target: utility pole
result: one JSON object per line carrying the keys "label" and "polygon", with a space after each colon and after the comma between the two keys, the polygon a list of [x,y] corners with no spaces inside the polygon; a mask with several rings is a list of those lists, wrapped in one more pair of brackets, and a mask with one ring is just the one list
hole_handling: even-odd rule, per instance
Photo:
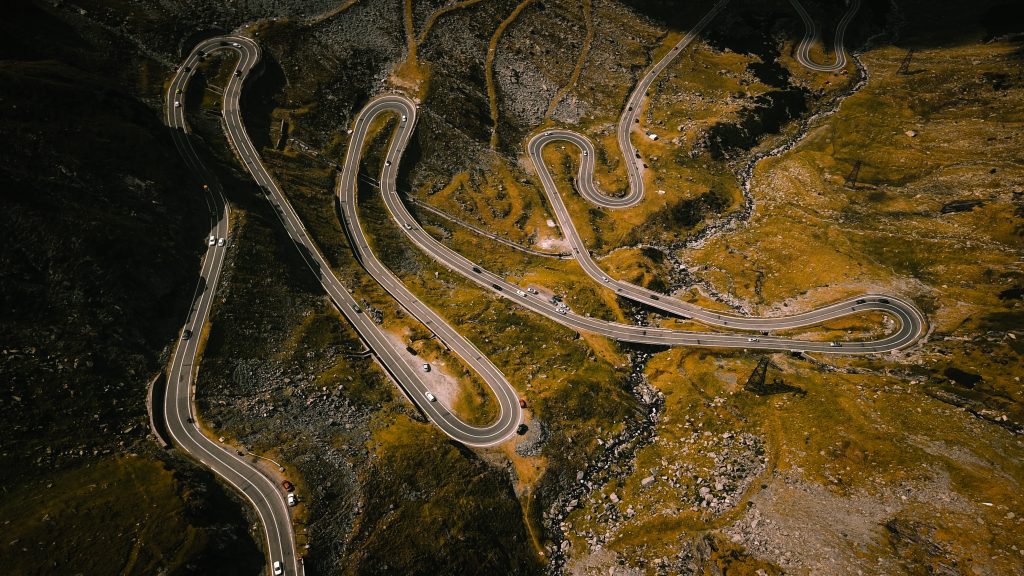
{"label": "utility pole", "polygon": [[897,72],[897,76],[904,76],[909,74],[909,66],[911,62],[914,51],[912,47],[906,54]]}
{"label": "utility pole", "polygon": [[762,395],[765,391],[765,382],[769,359],[767,355],[763,355],[759,360],[757,365],[745,384],[745,389],[755,394]]}
{"label": "utility pole", "polygon": [[847,188],[855,190],[857,185],[857,181],[862,162],[860,160],[856,160],[850,172],[846,177],[846,181],[845,184]]}

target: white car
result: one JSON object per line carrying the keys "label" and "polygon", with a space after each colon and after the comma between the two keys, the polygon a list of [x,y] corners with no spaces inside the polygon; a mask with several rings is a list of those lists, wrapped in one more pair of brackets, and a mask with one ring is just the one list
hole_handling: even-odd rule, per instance
{"label": "white car", "polygon": [[403,122],[407,121],[407,116],[403,114],[401,117],[401,121]]}
{"label": "white car", "polygon": [[407,230],[412,230],[412,226],[410,224],[406,223],[404,225]]}
{"label": "white car", "polygon": [[279,561],[274,561],[273,566],[273,572],[274,576],[282,576],[284,573],[283,564]]}
{"label": "white car", "polygon": [[759,340],[759,339],[755,337],[754,337],[747,338],[747,341],[750,342],[758,342]]}
{"label": "white car", "polygon": [[240,43],[234,42],[231,45],[234,47],[239,48],[242,46],[239,44]]}
{"label": "white car", "polygon": [[535,295],[540,293],[534,288],[531,287],[527,289],[529,293],[533,294]]}
{"label": "white car", "polygon": [[605,282],[610,282],[610,278],[606,276],[602,276],[602,280]]}
{"label": "white car", "polygon": [[217,241],[215,236],[211,235],[208,240],[208,246],[213,246],[216,244],[216,240]]}
{"label": "white car", "polygon": [[225,245],[225,238],[219,238],[217,242],[217,246],[222,247]]}
{"label": "white car", "polygon": [[425,362],[422,366],[422,370],[425,372],[430,372],[431,369],[430,364],[426,363]]}
{"label": "white car", "polygon": [[588,152],[587,150],[583,150],[583,156],[588,156]]}
{"label": "white car", "polygon": [[526,296],[526,292],[525,292],[522,290],[517,289],[516,291],[517,295],[524,297]]}
{"label": "white car", "polygon": [[391,166],[392,162],[390,160],[386,160],[385,162],[385,166]]}
{"label": "white car", "polygon": [[180,101],[175,101],[174,103],[174,107],[176,108],[180,108],[181,104]]}
{"label": "white car", "polygon": [[842,346],[841,343],[837,342],[830,342],[829,345],[831,347],[840,347]]}
{"label": "white car", "polygon": [[430,402],[435,402],[436,398],[431,392],[427,391],[426,393],[425,391],[425,396],[428,400]]}
{"label": "white car", "polygon": [[298,501],[296,496],[293,494],[289,493],[287,496],[287,501],[288,505],[293,507],[296,506]]}

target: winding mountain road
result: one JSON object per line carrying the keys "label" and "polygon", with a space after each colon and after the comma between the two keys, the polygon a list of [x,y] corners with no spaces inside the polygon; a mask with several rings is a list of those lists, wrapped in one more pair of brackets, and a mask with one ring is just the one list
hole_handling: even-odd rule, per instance
{"label": "winding mountain road", "polygon": [[[628,283],[611,279],[598,267],[583,244],[552,180],[540,160],[539,153],[543,145],[561,138],[590,146],[589,140],[570,132],[557,130],[532,141],[531,156],[540,169],[545,191],[576,258],[587,273],[624,297],[711,325],[734,329],[765,331],[782,330],[815,324],[856,313],[883,311],[897,318],[898,331],[878,340],[841,343],[819,342],[760,335],[706,333],[622,324],[576,314],[515,284],[469,260],[422,229],[401,200],[396,185],[398,162],[413,132],[416,104],[404,95],[391,94],[372,99],[356,117],[350,145],[343,168],[339,193],[346,232],[371,275],[396,298],[406,299],[404,286],[372,256],[355,211],[354,197],[360,157],[367,138],[368,127],[381,115],[389,113],[404,118],[387,152],[380,188],[385,203],[394,220],[413,243],[441,264],[490,291],[575,330],[599,334],[619,341],[666,346],[697,346],[853,354],[885,352],[909,346],[923,335],[924,317],[915,307],[893,296],[866,295],[793,316],[773,318],[742,317],[705,309]],[[580,181],[592,180],[592,174]]]}
{"label": "winding mountain road", "polygon": [[[746,317],[709,310],[608,276],[596,263],[581,238],[541,155],[545,145],[561,141],[576,145],[581,151],[577,181],[580,194],[594,205],[611,209],[635,207],[644,197],[643,164],[630,140],[649,88],[657,77],[728,3],[721,0],[642,77],[628,99],[617,129],[619,148],[625,158],[630,187],[627,194],[618,198],[603,194],[593,182],[595,149],[587,137],[567,130],[547,130],[528,139],[527,148],[554,213],[577,261],[589,276],[617,294],[668,313],[717,327],[758,333],[703,333],[616,323],[574,313],[565,306],[512,283],[470,261],[423,230],[400,199],[396,183],[399,160],[416,127],[417,105],[402,94],[389,94],[372,99],[357,115],[336,192],[340,218],[358,261],[387,292],[472,368],[491,389],[501,409],[497,420],[486,426],[468,425],[431,396],[420,374],[362,309],[331,269],[282,191],[267,171],[245,130],[240,111],[240,94],[247,76],[259,62],[260,50],[253,40],[242,36],[224,36],[203,41],[190,53],[167,89],[166,115],[177,149],[203,186],[211,213],[211,236],[227,238],[229,215],[221,186],[193,148],[184,114],[184,97],[191,75],[205,55],[222,49],[236,52],[240,58],[223,94],[223,123],[228,140],[274,209],[292,241],[340,312],[345,316],[398,387],[447,435],[469,446],[489,446],[509,438],[523,419],[516,391],[489,359],[445,320],[417,298],[374,254],[360,224],[356,195],[360,161],[373,121],[388,114],[399,120],[379,179],[382,196],[391,216],[412,242],[440,263],[487,290],[572,329],[602,335],[619,341],[664,346],[695,346],[851,354],[890,352],[912,345],[925,334],[926,319],[913,304],[892,296],[870,294],[785,317]],[[173,441],[232,485],[252,503],[266,530],[266,548],[272,562],[282,562],[286,572],[301,573],[287,506],[279,487],[242,457],[204,435],[194,422],[193,389],[197,356],[227,247],[212,245],[203,261],[201,279],[184,329],[195,335],[179,341],[172,360],[163,412]],[[775,337],[767,332],[803,327],[850,315],[879,310],[895,319],[899,329],[877,340],[834,343]],[[835,71],[846,65],[842,36],[860,1],[854,0],[836,32],[837,62],[831,66],[816,65],[808,59],[809,44],[817,38],[817,29],[797,0],[791,0],[809,29],[796,58],[813,70]]]}
{"label": "winding mountain road", "polygon": [[[209,246],[202,265],[199,282],[187,320],[171,361],[163,409],[167,430],[175,445],[212,470],[252,504],[265,530],[265,551],[271,563],[280,562],[287,574],[301,574],[289,512],[284,495],[275,483],[235,451],[206,436],[198,426],[194,408],[194,385],[198,370],[196,360],[222,268],[227,246],[218,246],[216,242]],[[238,54],[239,60],[224,92],[222,114],[238,114],[238,103],[245,77],[259,59],[259,47],[245,37],[224,37],[205,41],[196,46],[176,73],[169,86],[165,103],[165,119],[180,155],[199,181],[211,215],[210,236],[216,239],[227,238],[229,230],[229,213],[221,185],[214,174],[204,165],[191,140],[184,107],[188,84],[203,54],[226,49]]]}
{"label": "winding mountain road", "polygon": [[813,45],[820,40],[820,28],[800,2],[799,0],[790,0],[791,4],[801,17],[805,27],[805,34],[797,48],[796,55],[797,61],[806,68],[820,72],[837,72],[845,68],[847,64],[847,57],[844,44],[845,31],[860,7],[862,0],[847,0],[848,9],[838,24],[836,29],[833,46],[836,60],[831,64],[817,64],[810,58],[810,51]]}

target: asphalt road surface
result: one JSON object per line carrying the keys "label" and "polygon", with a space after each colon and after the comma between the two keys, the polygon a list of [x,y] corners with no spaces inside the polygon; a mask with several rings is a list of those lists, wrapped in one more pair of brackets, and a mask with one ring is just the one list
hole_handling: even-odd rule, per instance
{"label": "asphalt road surface", "polygon": [[[417,318],[445,344],[474,369],[491,389],[499,405],[500,413],[496,421],[486,426],[473,426],[462,421],[438,401],[428,400],[426,393],[430,391],[417,369],[412,368],[404,357],[405,351],[399,351],[335,275],[315,244],[288,200],[266,170],[257,151],[246,133],[239,107],[241,82],[259,57],[258,47],[250,39],[233,38],[209,40],[204,46],[217,45],[221,42],[239,43],[245,52],[252,52],[254,60],[244,65],[237,86],[231,83],[224,93],[223,120],[229,142],[273,207],[293,243],[341,313],[347,318],[372,351],[377,360],[400,388],[439,428],[454,439],[471,446],[486,446],[499,443],[514,434],[523,417],[516,391],[490,360],[445,321],[416,298],[373,256],[361,234],[353,242],[358,258],[411,315]],[[346,221],[355,217],[354,212],[344,211]],[[414,118],[407,125],[413,126]]]}
{"label": "asphalt road surface", "polygon": [[[418,300],[374,254],[361,228],[356,201],[359,163],[372,121],[383,115],[395,115],[398,126],[381,171],[380,188],[386,206],[397,224],[416,245],[445,266],[490,291],[571,328],[627,342],[669,346],[695,346],[851,354],[887,352],[910,346],[924,335],[927,321],[913,304],[892,296],[869,294],[786,317],[745,317],[712,311],[609,277],[595,262],[578,233],[540,154],[546,145],[561,140],[578,146],[582,153],[577,181],[581,195],[597,206],[622,209],[638,204],[644,197],[642,162],[629,140],[650,84],[727,4],[721,0],[670,51],[643,76],[628,99],[617,130],[619,146],[626,160],[630,189],[624,197],[610,197],[598,191],[593,179],[595,150],[589,139],[568,130],[548,130],[529,139],[527,147],[559,224],[582,268],[594,279],[619,295],[669,313],[717,327],[747,331],[739,334],[693,332],[609,322],[574,313],[564,305],[516,285],[466,259],[424,231],[404,206],[396,186],[398,163],[416,127],[416,103],[401,94],[386,95],[371,100],[357,116],[336,195],[341,218],[358,261],[397,301],[479,374],[495,395],[501,411],[497,421],[485,427],[470,426],[427,396],[428,386],[336,277],[281,190],[267,172],[243,125],[239,105],[241,91],[248,74],[259,62],[260,50],[253,40],[235,35],[206,40],[193,50],[175,76],[168,90],[166,112],[178,150],[201,183],[211,212],[211,236],[227,238],[229,215],[220,184],[202,163],[189,138],[184,113],[184,89],[204,53],[231,49],[240,58],[224,92],[222,113],[228,140],[275,210],[292,241],[342,314],[349,320],[395,383],[443,432],[466,445],[483,446],[499,443],[513,434],[523,418],[515,390],[489,359],[434,311]],[[281,561],[288,572],[301,574],[285,498],[276,485],[240,456],[203,435],[194,423],[192,395],[197,350],[210,308],[227,246],[210,246],[202,265],[201,279],[185,328],[194,335],[179,342],[174,354],[164,409],[173,442],[208,466],[251,501],[266,529],[270,561]],[[838,317],[878,310],[896,319],[898,330],[873,341],[819,342],[776,337],[770,332],[818,324]],[[817,71],[836,71],[847,64],[842,37],[860,2],[853,0],[836,33],[836,65],[816,65],[808,58],[809,46],[818,38],[817,28],[797,0],[791,0],[809,29],[796,56],[802,64]]]}
{"label": "asphalt road surface", "polygon": [[[245,497],[253,506],[265,529],[269,571],[272,562],[281,562],[287,574],[302,574],[284,494],[279,487],[236,452],[205,436],[196,424],[193,403],[193,388],[197,372],[196,357],[222,268],[227,245],[219,246],[216,241],[229,235],[229,214],[221,186],[214,175],[204,166],[190,139],[184,110],[186,88],[203,52],[208,53],[219,50],[229,50],[238,53],[237,75],[232,75],[224,91],[223,110],[226,117],[232,110],[237,114],[238,98],[246,75],[259,59],[259,49],[254,42],[243,37],[225,37],[205,41],[196,47],[178,70],[168,89],[165,105],[167,123],[178,151],[199,182],[197,189],[207,200],[211,215],[210,235],[216,239],[214,245],[209,246],[202,265],[200,281],[180,339],[173,355],[164,402],[164,416],[171,439],[177,446],[208,467]],[[183,338],[187,329],[192,337]]]}
{"label": "asphalt road surface", "polygon": [[810,57],[811,47],[820,40],[820,29],[810,15],[798,0],[789,0],[802,18],[805,28],[805,35],[798,46],[796,53],[796,59],[802,65],[812,70],[820,72],[836,72],[846,68],[847,58],[844,43],[844,38],[846,29],[860,7],[861,0],[847,0],[848,9],[838,24],[835,33],[833,48],[836,59],[833,64],[816,64]]}
{"label": "asphalt road surface", "polygon": [[[683,309],[688,317],[713,325],[758,332],[745,334],[712,334],[621,324],[577,314],[474,263],[424,231],[401,200],[396,185],[399,160],[414,130],[416,104],[404,95],[393,94],[375,98],[357,115],[338,191],[346,231],[360,260],[375,279],[398,299],[405,289],[394,275],[376,260],[360,227],[354,204],[355,182],[358,175],[358,160],[366,141],[369,126],[382,115],[404,116],[387,152],[379,186],[385,203],[396,223],[417,246],[441,264],[490,291],[573,329],[603,335],[620,341],[669,346],[700,346],[854,354],[891,351],[911,345],[924,334],[924,318],[916,308],[900,299],[883,295],[866,295],[793,316],[774,318],[740,317],[703,309],[625,282],[607,280],[585,249],[579,248],[576,254],[584,268],[596,279],[622,295],[662,309]],[[762,332],[809,325],[848,315],[874,310],[883,311],[894,317],[900,328],[879,340],[837,343],[800,340],[766,336]],[[565,234],[576,249],[583,244],[549,176],[545,189]]]}

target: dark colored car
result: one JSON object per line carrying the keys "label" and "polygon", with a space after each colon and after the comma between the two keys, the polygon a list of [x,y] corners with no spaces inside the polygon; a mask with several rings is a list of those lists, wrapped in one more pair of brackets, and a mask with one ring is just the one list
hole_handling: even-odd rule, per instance
{"label": "dark colored car", "polygon": [[891,302],[889,300],[885,298],[882,298],[878,300],[879,303],[888,304]]}
{"label": "dark colored car", "polygon": [[517,434],[522,435],[523,435],[527,432],[528,428],[526,424],[520,424],[517,429]]}
{"label": "dark colored car", "polygon": [[519,402],[521,408],[526,408],[527,404],[526,400],[520,397]]}
{"label": "dark colored car", "polygon": [[473,269],[473,272],[477,273],[481,273],[481,269],[478,267],[475,266],[471,269]]}
{"label": "dark colored car", "polygon": [[858,299],[857,301],[856,299],[856,304],[865,304],[866,302],[866,300],[864,299]]}
{"label": "dark colored car", "polygon": [[182,336],[182,340],[188,340],[190,339],[192,335],[192,331],[187,329],[183,331]]}
{"label": "dark colored car", "polygon": [[293,492],[295,488],[293,484],[289,481],[287,480],[283,480],[282,482],[282,486],[285,490],[289,492]]}

